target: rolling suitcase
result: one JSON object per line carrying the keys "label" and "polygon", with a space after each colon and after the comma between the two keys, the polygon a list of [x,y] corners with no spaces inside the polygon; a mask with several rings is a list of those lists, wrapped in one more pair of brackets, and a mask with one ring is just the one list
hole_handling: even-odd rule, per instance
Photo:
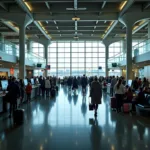
{"label": "rolling suitcase", "polygon": [[111,103],[110,104],[112,109],[116,109],[116,98],[115,97],[111,97]]}
{"label": "rolling suitcase", "polygon": [[24,121],[24,109],[19,109],[15,110],[13,115],[14,123],[19,124],[23,123]]}
{"label": "rolling suitcase", "polygon": [[130,103],[124,103],[123,106],[123,112],[128,113],[130,112]]}

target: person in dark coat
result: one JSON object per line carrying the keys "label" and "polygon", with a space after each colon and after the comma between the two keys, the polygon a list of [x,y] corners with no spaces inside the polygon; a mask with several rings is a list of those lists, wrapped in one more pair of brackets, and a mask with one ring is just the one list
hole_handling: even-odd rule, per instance
{"label": "person in dark coat", "polygon": [[73,89],[75,93],[78,88],[78,81],[76,77],[74,77],[73,81],[73,85],[72,89]]}
{"label": "person in dark coat", "polygon": [[88,83],[87,79],[85,75],[83,75],[83,77],[81,79],[82,92],[84,95],[86,92],[86,88]]}
{"label": "person in dark coat", "polygon": [[95,114],[94,114],[96,118],[97,114],[98,105],[101,104],[102,92],[102,87],[100,83],[99,84],[98,79],[99,78],[95,77],[93,82],[91,84],[91,92],[90,90],[91,101],[94,106],[95,110]]}
{"label": "person in dark coat", "polygon": [[17,78],[12,78],[12,82],[10,84],[7,89],[9,94],[10,102],[10,113],[9,118],[11,118],[12,110],[15,111],[13,110],[17,109],[17,98],[20,97],[20,91],[19,86],[15,83],[16,79]]}
{"label": "person in dark coat", "polygon": [[67,84],[70,91],[71,89],[72,84],[72,80],[71,76],[70,76],[67,81]]}
{"label": "person in dark coat", "polygon": [[25,90],[25,86],[24,83],[22,79],[21,78],[19,82],[20,88],[20,97],[21,95],[20,99],[21,97],[20,101],[21,99],[21,105],[23,102]]}

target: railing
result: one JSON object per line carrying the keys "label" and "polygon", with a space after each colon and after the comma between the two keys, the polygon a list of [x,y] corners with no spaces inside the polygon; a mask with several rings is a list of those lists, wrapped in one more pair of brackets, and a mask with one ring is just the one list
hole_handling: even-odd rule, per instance
{"label": "railing", "polygon": [[114,56],[108,59],[108,67],[111,68],[112,67],[112,63],[118,63],[118,64],[126,59],[126,54],[122,53],[119,53]]}
{"label": "railing", "polygon": [[[11,43],[7,41],[3,42],[5,43],[0,42],[0,51],[7,54],[19,57],[19,46],[15,44]],[[46,65],[46,60],[40,56],[36,54],[31,52],[29,53],[27,53],[27,50],[25,46],[26,51],[25,49],[25,59],[33,61],[35,63],[41,63],[45,65]]]}
{"label": "railing", "polygon": [[132,51],[132,55],[133,57],[146,53],[150,51],[150,39],[146,39],[148,40],[145,40],[141,42],[134,46],[133,45]]}

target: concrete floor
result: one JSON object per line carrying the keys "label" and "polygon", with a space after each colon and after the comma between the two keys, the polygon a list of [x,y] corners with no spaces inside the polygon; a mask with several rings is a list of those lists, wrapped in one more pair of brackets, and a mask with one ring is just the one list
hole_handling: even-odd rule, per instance
{"label": "concrete floor", "polygon": [[80,89],[78,95],[74,95],[69,93],[66,87],[62,87],[64,88],[60,88],[58,95],[53,99],[40,97],[36,100],[22,106],[25,110],[25,124],[18,126],[13,125],[13,120],[9,119],[4,115],[0,117],[0,150],[146,150],[150,149],[150,120],[135,115],[122,113],[118,114],[115,112],[111,111],[109,104],[109,96],[103,93],[103,103],[99,107],[97,119],[94,118],[94,112],[88,110],[88,92],[86,97],[83,98]]}

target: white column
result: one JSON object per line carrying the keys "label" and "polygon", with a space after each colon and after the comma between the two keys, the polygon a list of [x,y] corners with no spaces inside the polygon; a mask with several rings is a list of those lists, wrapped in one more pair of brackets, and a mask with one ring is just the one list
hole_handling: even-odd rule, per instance
{"label": "white column", "polygon": [[[46,65],[48,65],[48,45],[44,45],[45,51],[44,53],[46,61]],[[47,68],[45,71],[45,77],[47,77]]]}
{"label": "white column", "polygon": [[32,41],[28,40],[27,43],[27,52],[30,53],[32,52]]}
{"label": "white column", "polygon": [[108,60],[109,56],[108,58],[109,52],[109,45],[105,45],[105,76],[108,77]]}

